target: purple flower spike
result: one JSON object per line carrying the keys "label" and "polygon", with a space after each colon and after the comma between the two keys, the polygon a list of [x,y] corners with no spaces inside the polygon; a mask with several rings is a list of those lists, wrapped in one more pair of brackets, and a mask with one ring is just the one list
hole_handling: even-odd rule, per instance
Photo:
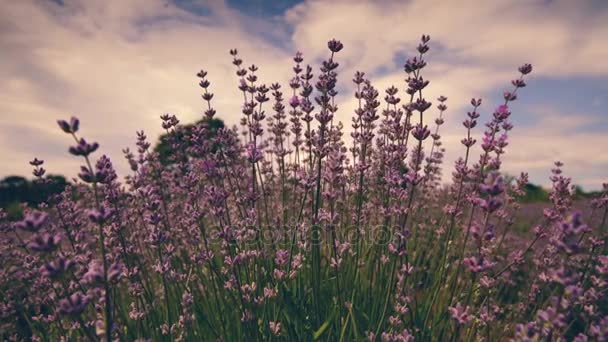
{"label": "purple flower spike", "polygon": [[74,262],[63,257],[59,257],[58,259],[42,266],[40,270],[43,275],[49,278],[56,278],[75,265]]}
{"label": "purple flower spike", "polygon": [[47,171],[43,168],[37,168],[33,171],[33,175],[37,177],[43,177],[46,172]]}
{"label": "purple flower spike", "polygon": [[520,79],[515,79],[517,80],[513,80],[512,83],[515,87],[520,88],[522,88],[526,86],[526,84],[524,80]]}
{"label": "purple flower spike", "polygon": [[448,309],[452,318],[453,319],[460,325],[464,325],[471,321],[474,317],[473,316],[469,314],[469,307],[462,306],[460,303],[457,303],[455,307],[449,307]]}
{"label": "purple flower spike", "polygon": [[297,96],[293,96],[290,100],[289,103],[291,107],[296,108],[300,105],[300,103],[299,98]]}
{"label": "purple flower spike", "polygon": [[81,156],[86,157],[97,150],[99,146],[98,142],[94,142],[91,144],[87,143],[84,139],[80,139],[78,145],[70,147],[69,150],[70,153],[76,156]]}
{"label": "purple flower spike", "polygon": [[67,121],[63,120],[57,120],[57,122],[59,126],[64,132],[69,134],[72,133],[70,125]]}
{"label": "purple flower spike", "polygon": [[83,312],[86,308],[90,301],[90,299],[88,296],[84,295],[80,292],[72,294],[69,298],[63,299],[59,302],[59,313],[63,315],[77,315]]}
{"label": "purple flower spike", "polygon": [[427,101],[424,99],[417,99],[415,103],[412,105],[414,105],[414,109],[422,113],[432,106],[432,103]]}
{"label": "purple flower spike", "polygon": [[473,146],[476,142],[476,139],[470,138],[472,137],[462,138],[461,142],[464,146],[469,147]]}
{"label": "purple flower spike", "polygon": [[479,258],[474,256],[470,257],[468,257],[463,259],[462,263],[464,264],[467,269],[474,273],[479,273],[487,270],[491,268],[496,264],[491,262],[490,262],[483,258]]}
{"label": "purple flower spike", "polygon": [[289,259],[289,252],[286,250],[278,250],[276,253],[275,261],[277,264],[278,265],[282,266],[286,265]]}
{"label": "purple flower spike", "polygon": [[503,179],[498,172],[493,172],[488,175],[484,184],[480,185],[480,190],[485,193],[491,196],[496,196],[503,193],[505,188]]}
{"label": "purple flower spike", "polygon": [[118,281],[123,275],[124,271],[122,264],[118,263],[114,263],[109,267],[108,272],[108,281],[113,283],[114,282]]}
{"label": "purple flower spike", "polygon": [[75,133],[78,131],[79,127],[79,119],[75,117],[71,117],[70,122],[71,130],[74,134]]}
{"label": "purple flower spike", "polygon": [[257,147],[252,143],[247,146],[247,157],[250,163],[255,163],[262,159],[263,157],[263,152]]}
{"label": "purple flower spike", "polygon": [[80,120],[75,117],[71,117],[69,124],[66,120],[57,120],[57,122],[59,126],[65,133],[72,134],[77,132],[79,128],[79,121]]}
{"label": "purple flower spike", "polygon": [[518,70],[524,75],[529,74],[532,70],[532,65],[527,63],[518,68]]}
{"label": "purple flower spike", "polygon": [[414,137],[415,138],[420,141],[424,140],[430,135],[430,131],[426,125],[424,126],[417,125],[413,130],[412,134]]}
{"label": "purple flower spike", "polygon": [[328,47],[333,53],[337,53],[338,52],[343,48],[343,44],[339,41],[335,39],[333,39],[328,42]]}
{"label": "purple flower spike", "polygon": [[87,183],[92,183],[96,181],[95,177],[88,168],[89,167],[83,166],[81,166],[81,171],[78,175],[80,179]]}
{"label": "purple flower spike", "polygon": [[97,283],[103,283],[104,279],[104,276],[103,267],[100,261],[94,260],[89,264],[89,266],[88,271],[84,274],[83,279],[86,283],[94,284]]}
{"label": "purple flower spike", "polygon": [[18,228],[32,232],[37,232],[46,221],[48,218],[48,214],[41,212],[34,212],[26,215],[24,219],[16,224],[17,228]]}
{"label": "purple flower spike", "polygon": [[112,210],[103,206],[98,209],[93,210],[89,211],[89,212],[88,216],[91,221],[98,224],[103,224],[112,214]]}
{"label": "purple flower spike", "polygon": [[59,235],[55,235],[46,233],[41,235],[38,235],[31,239],[30,243],[28,244],[28,248],[34,251],[41,252],[48,252],[54,250],[62,239]]}
{"label": "purple flower spike", "polygon": [[501,105],[495,110],[494,115],[494,116],[497,120],[502,121],[506,120],[510,115],[509,107],[506,105]]}
{"label": "purple flower spike", "polygon": [[31,164],[29,165],[35,166],[39,166],[43,164],[45,162],[42,160],[40,160],[36,158],[33,159],[33,160],[29,162]]}

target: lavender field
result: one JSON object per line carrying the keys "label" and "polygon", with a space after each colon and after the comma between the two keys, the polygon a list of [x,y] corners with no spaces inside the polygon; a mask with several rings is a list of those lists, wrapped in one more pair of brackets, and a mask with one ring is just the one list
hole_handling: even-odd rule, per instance
{"label": "lavender field", "polygon": [[[423,34],[412,57],[403,62],[405,84],[378,90],[363,71],[348,76],[340,73],[340,51],[349,48],[333,38],[327,44],[326,59],[312,67],[298,51],[293,58],[292,79],[285,85],[259,80],[256,65],[247,64],[235,48],[229,51],[234,69],[234,92],[242,98],[241,124],[232,128],[212,125],[223,116],[213,106],[218,97],[231,94],[214,94],[213,74],[197,72],[205,115],[198,125],[183,126],[175,115],[163,114],[159,123],[165,131],[165,161],[143,131],[137,133],[135,152],[125,148],[123,156],[105,156],[103,146],[80,135],[80,119],[58,120],[57,134],[63,133],[71,155],[82,163],[77,182],[35,207],[25,208],[23,220],[2,220],[0,292],[2,296],[0,332],[3,340],[178,341],[332,340],[338,341],[605,341],[608,337],[608,183],[597,197],[573,206],[574,187],[557,161],[551,171],[549,201],[522,214],[520,202],[529,178],[525,172],[514,178],[503,173],[503,156],[510,150],[509,138],[519,96],[524,96],[532,64],[522,64],[505,83],[502,103],[491,104],[474,97],[467,113],[450,113],[448,98],[427,99],[425,94],[432,83],[424,76],[429,64],[430,37]],[[442,163],[445,150],[441,137],[444,120],[462,121],[460,146],[465,153],[452,165]],[[347,82],[358,104],[350,122],[336,121],[338,84]],[[46,183],[45,162],[36,158],[31,161],[36,182]],[[118,177],[114,165],[127,162],[131,171],[125,178]],[[525,218],[527,227],[511,229]],[[443,182],[442,174],[449,174],[450,184]]]}

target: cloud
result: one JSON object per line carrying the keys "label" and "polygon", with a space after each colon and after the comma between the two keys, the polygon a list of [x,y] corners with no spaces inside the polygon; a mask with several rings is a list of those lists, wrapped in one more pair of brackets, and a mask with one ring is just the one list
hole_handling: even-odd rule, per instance
{"label": "cloud", "polygon": [[[220,4],[211,6],[209,16],[199,16],[163,1],[108,2],[68,1],[62,6],[52,3],[22,1],[3,3],[2,16],[3,29],[0,38],[1,50],[9,52],[0,67],[0,75],[6,81],[1,84],[0,127],[8,128],[17,125],[44,133],[44,143],[67,146],[56,151],[44,151],[46,160],[62,158],[71,139],[63,135],[56,126],[55,120],[75,115],[82,118],[82,134],[101,143],[102,152],[112,156],[122,172],[127,170],[126,163],[121,160],[121,149],[134,142],[135,130],[144,129],[152,140],[161,133],[159,115],[169,111],[185,122],[193,122],[202,116],[202,102],[195,74],[202,68],[208,71],[212,83],[211,90],[217,94],[214,100],[219,115],[231,124],[237,123],[240,112],[238,81],[228,50],[237,46],[247,63],[262,64],[258,73],[263,83],[281,79],[282,70],[289,70],[287,54],[256,35],[248,36],[243,27],[233,28],[234,13]],[[13,141],[11,154],[24,154],[31,158],[35,152],[17,129],[4,129],[6,140]],[[1,174],[29,172],[29,166],[25,163],[1,169]],[[49,171],[75,174],[77,169],[66,169],[71,163]],[[265,60],[278,61],[266,65]]]}
{"label": "cloud", "polygon": [[[490,94],[500,94],[516,74],[516,67],[523,62],[533,62],[535,70],[530,82],[533,87],[535,77],[561,78],[590,75],[608,78],[608,64],[597,62],[608,60],[608,47],[597,43],[608,34],[608,10],[588,1],[472,1],[458,2],[413,0],[407,1],[305,1],[276,16],[249,15],[221,1],[168,0],[104,1],[65,0],[62,5],[49,1],[14,1],[0,3],[0,50],[4,51],[0,65],[0,125],[3,135],[0,151],[10,162],[0,170],[0,175],[30,172],[25,162],[35,156],[55,161],[50,172],[63,172],[71,176],[77,172],[76,161],[65,152],[71,140],[57,129],[55,119],[78,115],[82,120],[82,132],[86,137],[101,142],[102,152],[110,155],[122,173],[126,172],[127,164],[121,160],[121,149],[132,144],[136,130],[144,129],[152,140],[161,133],[158,115],[167,112],[175,114],[185,123],[199,119],[203,109],[195,73],[202,68],[208,71],[218,117],[236,125],[240,116],[240,94],[228,50],[237,47],[246,64],[254,63],[260,67],[258,74],[262,83],[281,82],[285,87],[291,75],[291,57],[296,50],[304,52],[305,63],[312,63],[318,75],[318,62],[328,55],[326,41],[334,36],[346,45],[337,57],[339,63],[340,111],[338,117],[348,129],[355,105],[351,80],[354,70],[365,70],[381,93],[392,84],[404,90],[402,65],[406,57],[411,55],[422,32],[432,36],[429,64],[423,75],[432,81],[425,95],[429,100],[445,94],[449,98],[445,136],[448,152],[446,170],[461,151],[459,143],[462,122],[470,97],[484,97],[484,115],[490,114],[494,105],[485,98]],[[537,119],[533,124],[516,122],[506,167],[539,170],[532,180],[544,179],[540,168],[556,154],[568,165],[574,163],[573,174],[591,187],[597,188],[599,175],[585,171],[583,158],[593,170],[605,164],[596,147],[586,149],[589,153],[574,153],[571,146],[601,146],[602,132],[590,134],[568,130],[572,123],[556,119],[569,116],[554,110],[549,120],[546,111],[532,111],[516,102],[515,110],[528,112]],[[563,148],[546,149],[563,141],[565,135],[572,143]],[[606,103],[606,98],[598,98],[594,103]],[[558,98],[550,109],[559,108]],[[541,169],[548,173],[549,164]],[[522,149],[517,146],[539,146]]]}
{"label": "cloud", "polygon": [[596,62],[608,56],[608,48],[596,42],[608,34],[608,10],[597,10],[587,1],[482,1],[471,0],[463,1],[416,0],[412,1],[339,1],[335,2],[307,1],[287,11],[285,19],[294,26],[294,45],[307,51],[322,55],[322,47],[319,37],[336,36],[345,42],[346,48],[342,56],[346,61],[357,60],[357,65],[369,71],[380,65],[389,65],[393,56],[397,53],[409,52],[422,33],[430,34],[436,47],[440,48],[438,57],[455,65],[478,65],[498,69],[511,68],[517,64],[532,60],[537,66],[536,73],[540,75],[567,74],[608,74],[608,64]]}
{"label": "cloud", "polygon": [[[424,76],[432,81],[424,96],[432,100],[441,94],[449,97],[445,125],[442,129],[447,151],[445,168],[446,180],[454,160],[464,151],[459,142],[464,132],[461,125],[471,97],[484,97],[482,111],[487,119],[494,107],[487,97],[496,98],[503,90],[510,89],[509,80],[516,76],[516,67],[525,62],[534,63],[534,71],[528,81],[533,88],[535,78],[557,79],[575,76],[608,77],[608,63],[597,63],[608,59],[608,48],[598,42],[608,35],[608,9],[588,1],[426,1],[414,0],[405,3],[401,1],[339,1],[335,2],[307,1],[287,11],[285,18],[294,28],[293,45],[318,59],[326,53],[320,37],[338,37],[346,45],[338,58],[347,75],[356,69],[371,72],[373,83],[382,90],[393,84],[403,89],[404,74],[400,69],[404,57],[411,54],[421,34],[426,33],[432,35],[431,50],[428,55],[429,65],[424,71]],[[507,172],[516,173],[529,170],[532,181],[546,185],[553,161],[562,160],[577,183],[592,189],[600,188],[601,171],[608,163],[600,147],[606,144],[605,132],[585,132],[592,117],[583,113],[565,113],[559,110],[559,99],[553,99],[553,106],[542,109],[525,107],[518,102],[513,104],[514,113],[527,113],[533,118],[532,123],[515,115],[513,119],[516,125],[504,165]],[[355,102],[345,99],[342,106],[348,116],[354,108]],[[593,99],[595,104],[602,103],[603,99]],[[526,98],[527,89],[523,89],[522,97]]]}
{"label": "cloud", "polygon": [[591,132],[582,128],[597,125],[608,125],[608,118],[592,116],[582,113],[566,113],[555,107],[549,106],[531,108],[530,113],[534,115],[537,120],[533,125],[514,129],[511,139],[511,146],[505,158],[506,170],[515,173],[522,171],[528,171],[535,181],[545,185],[549,184],[550,169],[555,161],[561,161],[565,163],[564,170],[567,176],[572,176],[574,184],[581,185],[587,189],[600,189],[601,183],[607,181],[605,171],[608,167],[608,156],[605,152],[606,136],[605,132]]}

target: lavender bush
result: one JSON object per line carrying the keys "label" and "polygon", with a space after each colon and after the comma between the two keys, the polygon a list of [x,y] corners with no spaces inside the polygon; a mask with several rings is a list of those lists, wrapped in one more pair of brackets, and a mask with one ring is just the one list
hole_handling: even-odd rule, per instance
{"label": "lavender bush", "polygon": [[[83,161],[78,182],[37,208],[27,208],[22,222],[2,221],[0,284],[1,339],[11,341],[105,340],[204,341],[302,340],[433,341],[507,340],[524,341],[608,341],[608,241],[606,231],[608,183],[601,197],[593,200],[591,217],[584,218],[573,210],[572,187],[558,162],[552,172],[551,202],[525,234],[517,236],[509,231],[516,221],[528,175],[510,179],[501,173],[502,159],[508,145],[511,109],[533,66],[525,64],[487,120],[481,138],[475,138],[482,110],[482,99],[473,99],[463,122],[464,155],[453,165],[451,185],[442,185],[444,147],[439,133],[448,107],[442,95],[434,104],[423,97],[429,81],[423,77],[430,37],[423,34],[415,56],[405,62],[406,82],[404,100],[394,85],[380,94],[363,72],[356,72],[352,80],[358,106],[352,118],[349,145],[345,143],[343,123],[335,121],[340,41],[330,40],[328,56],[316,73],[297,52],[288,90],[275,83],[268,86],[258,81],[256,65],[246,66],[235,50],[230,50],[243,99],[241,128],[222,128],[210,135],[204,123],[184,132],[175,115],[160,116],[172,149],[170,164],[162,164],[143,131],[137,133],[137,152],[123,151],[132,171],[121,183],[108,156],[94,157],[100,146],[79,136],[79,119],[57,122],[73,143],[68,152]],[[212,89],[205,70],[198,73],[207,120],[215,118]],[[34,175],[44,183],[43,160],[33,159]]]}

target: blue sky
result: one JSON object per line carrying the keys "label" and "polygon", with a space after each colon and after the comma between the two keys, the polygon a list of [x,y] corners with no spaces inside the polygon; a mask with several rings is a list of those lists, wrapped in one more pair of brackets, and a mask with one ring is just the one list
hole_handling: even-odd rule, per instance
{"label": "blue sky", "polygon": [[565,172],[586,189],[599,189],[608,179],[608,113],[608,48],[603,37],[608,37],[608,1],[549,1],[545,0],[485,1],[442,1],[434,0],[380,1],[267,1],[135,0],[131,1],[28,0],[0,2],[0,77],[0,156],[0,177],[12,174],[30,174],[29,160],[35,156],[47,160],[49,172],[75,175],[80,162],[66,153],[70,141],[57,128],[54,120],[75,115],[82,119],[82,132],[87,138],[98,141],[123,174],[128,171],[120,150],[133,144],[136,130],[144,129],[151,138],[161,133],[159,116],[166,112],[174,113],[184,122],[196,121],[203,112],[195,74],[200,69],[208,69],[219,117],[234,125],[239,119],[237,80],[227,50],[238,47],[246,63],[258,64],[262,83],[280,82],[285,85],[291,74],[291,57],[298,50],[304,53],[305,62],[313,65],[326,56],[326,40],[336,37],[346,45],[340,55],[340,119],[348,126],[354,103],[350,79],[355,70],[365,71],[379,89],[394,85],[403,90],[403,61],[411,54],[422,32],[432,35],[426,78],[431,80],[427,97],[434,98],[441,94],[449,98],[443,137],[447,148],[446,171],[463,151],[458,142],[463,134],[462,122],[471,96],[483,98],[483,119],[488,117],[515,76],[518,64],[533,63],[534,71],[512,108],[514,127],[504,165],[506,173],[529,172],[532,182],[548,185],[549,170],[556,159],[565,162]]}

